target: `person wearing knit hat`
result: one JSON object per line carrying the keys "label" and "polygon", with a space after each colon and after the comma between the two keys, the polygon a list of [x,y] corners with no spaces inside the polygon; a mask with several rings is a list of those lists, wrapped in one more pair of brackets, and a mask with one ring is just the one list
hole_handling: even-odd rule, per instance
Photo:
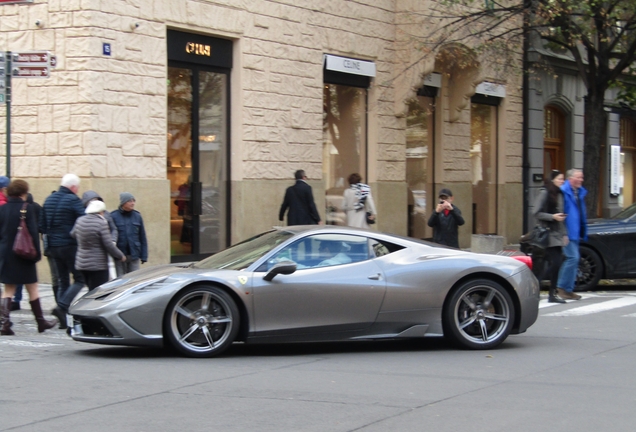
{"label": "person wearing knit hat", "polygon": [[[88,190],[82,194],[82,204],[86,207],[95,200],[104,201],[102,197],[96,192],[92,190]],[[103,215],[108,223],[111,234],[114,242],[116,242],[118,237],[118,233],[117,228],[115,224],[109,211],[105,210]]]}
{"label": "person wearing knit hat", "polygon": [[127,203],[131,201],[136,201],[134,197],[131,193],[127,192],[123,192],[121,193],[120,194],[120,207]]}
{"label": "person wearing knit hat", "polygon": [[126,261],[116,261],[117,276],[121,277],[122,275],[139,269],[141,264],[145,263],[148,259],[148,248],[146,235],[142,217],[140,213],[135,209],[136,201],[135,197],[129,192],[122,192],[120,195],[120,205],[118,209],[113,211],[111,215],[117,227],[118,233],[117,246],[126,256]]}
{"label": "person wearing knit hat", "polygon": [[102,200],[94,199],[88,203],[85,211],[86,215],[78,218],[70,234],[77,242],[77,252],[75,258],[75,268],[82,272],[89,291],[109,281],[108,256],[125,261],[125,254],[116,247],[111,235],[108,223],[104,217],[106,206]]}

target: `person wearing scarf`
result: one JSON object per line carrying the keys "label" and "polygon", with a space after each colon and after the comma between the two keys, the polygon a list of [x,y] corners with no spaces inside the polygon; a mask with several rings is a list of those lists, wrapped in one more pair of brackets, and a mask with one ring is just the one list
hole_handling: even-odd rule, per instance
{"label": "person wearing scarf", "polygon": [[349,176],[348,181],[351,187],[344,191],[343,200],[343,209],[346,213],[348,226],[368,229],[367,217],[367,213],[371,213],[369,217],[374,220],[376,215],[376,209],[370,188],[367,184],[361,183],[362,178],[358,173],[354,173]]}

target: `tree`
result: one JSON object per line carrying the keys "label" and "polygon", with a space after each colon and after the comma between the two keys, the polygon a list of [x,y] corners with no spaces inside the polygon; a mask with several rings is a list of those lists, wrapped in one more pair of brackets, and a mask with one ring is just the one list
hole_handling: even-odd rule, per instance
{"label": "tree", "polygon": [[[587,90],[585,101],[584,169],[589,196],[588,215],[597,215],[600,174],[600,154],[605,128],[604,94],[611,86],[617,85],[625,74],[630,74],[636,57],[636,0],[589,0],[585,1],[567,0],[530,0],[503,2],[492,0],[447,0],[442,8],[435,8],[432,12],[418,13],[408,12],[412,19],[421,19],[421,23],[437,24],[424,38],[421,47],[424,56],[445,44],[469,41],[476,50],[497,59],[508,58],[508,54],[523,48],[522,39],[545,44],[545,48],[567,52]],[[621,92],[626,96],[633,94],[628,86]]]}

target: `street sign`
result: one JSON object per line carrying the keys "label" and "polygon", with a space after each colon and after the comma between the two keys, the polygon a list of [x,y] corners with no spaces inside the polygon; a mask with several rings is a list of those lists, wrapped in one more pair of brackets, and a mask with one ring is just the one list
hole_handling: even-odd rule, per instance
{"label": "street sign", "polygon": [[50,72],[48,66],[20,66],[12,68],[12,78],[47,78],[50,76]]}
{"label": "street sign", "polygon": [[16,66],[23,64],[49,65],[50,63],[51,54],[47,51],[41,51],[37,52],[20,52],[12,53],[12,63]]}
{"label": "street sign", "polygon": [[11,53],[11,76],[14,78],[50,78],[50,68],[55,66],[57,62],[57,58],[48,51],[27,51],[23,52],[17,52]]}

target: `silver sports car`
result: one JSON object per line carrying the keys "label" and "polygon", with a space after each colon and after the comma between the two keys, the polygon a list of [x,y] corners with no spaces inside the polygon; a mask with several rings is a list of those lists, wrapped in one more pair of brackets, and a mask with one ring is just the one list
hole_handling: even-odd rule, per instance
{"label": "silver sports car", "polygon": [[510,257],[470,253],[404,237],[339,226],[295,226],[275,228],[229,248],[199,262],[187,265],[164,265],[136,271],[102,285],[75,301],[70,311],[73,317],[71,336],[77,341],[117,345],[158,346],[169,344],[188,357],[211,357],[223,352],[235,341],[251,343],[372,340],[444,336],[463,348],[490,349],[499,345],[510,335],[525,332],[538,317],[539,284],[527,265]]}

